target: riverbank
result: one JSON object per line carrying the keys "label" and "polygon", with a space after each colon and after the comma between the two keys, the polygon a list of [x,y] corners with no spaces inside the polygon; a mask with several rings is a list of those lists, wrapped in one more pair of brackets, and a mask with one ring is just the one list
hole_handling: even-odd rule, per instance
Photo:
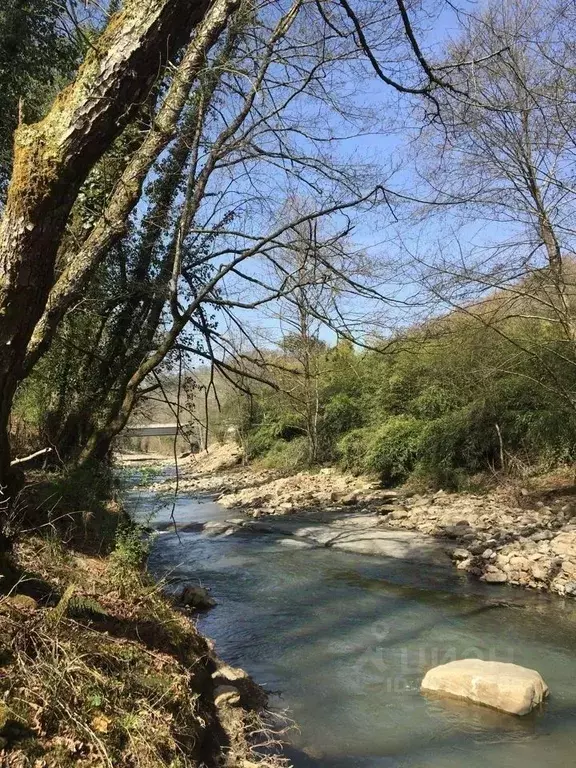
{"label": "riverbank", "polygon": [[197,768],[201,766],[251,768],[284,764],[272,752],[256,754],[252,733],[270,733],[269,744],[275,741],[265,717],[266,695],[243,670],[232,668],[220,660],[209,641],[196,629],[196,616],[183,604],[190,601],[164,595],[164,583],[155,583],[141,568],[147,552],[139,531],[125,524],[121,507],[113,501],[104,502],[116,532],[107,556],[89,552],[93,539],[58,527],[74,518],[62,497],[52,505],[53,526],[18,536],[12,556],[10,573],[4,573],[4,593],[0,598],[0,764],[12,768],[60,768],[90,766],[113,768]]}
{"label": "riverbank", "polygon": [[[576,488],[568,477],[541,479],[528,488],[507,485],[483,494],[457,493],[414,494],[380,488],[375,480],[343,474],[332,468],[283,476],[273,470],[241,466],[239,450],[224,446],[203,457],[195,457],[182,466],[179,487],[186,492],[215,494],[219,504],[230,509],[232,519],[235,511],[248,515],[251,519],[272,521],[279,517],[317,520],[320,513],[324,524],[333,519],[333,536],[316,541],[327,546],[342,545],[342,527],[361,529],[360,542],[353,551],[382,553],[374,543],[385,538],[383,532],[410,531],[437,539],[457,569],[488,583],[509,584],[576,597]],[[174,480],[156,484],[157,491],[173,488]]]}

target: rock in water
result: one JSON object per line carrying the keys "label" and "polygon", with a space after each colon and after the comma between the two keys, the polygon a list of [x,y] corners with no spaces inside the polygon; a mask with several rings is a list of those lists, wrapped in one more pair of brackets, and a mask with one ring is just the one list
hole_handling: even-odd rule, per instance
{"label": "rock in water", "polygon": [[178,597],[178,603],[183,606],[198,610],[206,610],[215,606],[216,602],[210,595],[207,589],[205,587],[186,585]]}
{"label": "rock in water", "polygon": [[422,691],[448,695],[487,706],[516,715],[524,715],[540,704],[548,694],[548,687],[538,672],[515,664],[474,659],[464,659],[455,661],[433,668],[426,673],[421,686]]}

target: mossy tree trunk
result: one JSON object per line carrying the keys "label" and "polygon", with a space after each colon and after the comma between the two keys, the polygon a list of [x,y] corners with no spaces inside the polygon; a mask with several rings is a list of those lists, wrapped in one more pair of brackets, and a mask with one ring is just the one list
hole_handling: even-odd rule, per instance
{"label": "mossy tree trunk", "polygon": [[191,30],[203,17],[208,4],[203,0],[131,0],[120,13],[113,16],[104,32],[91,49],[74,82],[60,94],[46,117],[40,123],[19,126],[15,136],[14,168],[0,229],[0,483],[2,487],[0,502],[6,503],[14,490],[11,482],[8,425],[11,405],[16,388],[22,377],[24,356],[36,324],[43,313],[54,278],[55,261],[69,214],[82,184],[93,166],[110,147],[152,88],[164,65],[190,37]]}

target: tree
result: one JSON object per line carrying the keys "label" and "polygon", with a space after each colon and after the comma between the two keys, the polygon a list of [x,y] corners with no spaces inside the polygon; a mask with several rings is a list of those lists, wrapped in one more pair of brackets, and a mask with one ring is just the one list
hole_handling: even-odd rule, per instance
{"label": "tree", "polygon": [[[162,265],[153,275],[156,323],[145,327],[159,331],[152,344],[150,338],[125,369],[126,377],[117,392],[125,391],[81,452],[83,462],[106,454],[112,438],[122,429],[142,394],[155,384],[149,379],[157,367],[164,364],[174,349],[209,360],[223,375],[240,374],[234,349],[220,328],[227,323],[250,336],[238,314],[259,309],[294,291],[294,285],[277,271],[269,269],[290,232],[331,217],[344,232],[349,230],[348,210],[360,211],[382,202],[385,194],[369,166],[333,158],[325,148],[340,137],[331,120],[341,117],[340,100],[351,96],[347,82],[343,87],[332,75],[341,70],[351,73],[365,54],[350,31],[342,35],[325,13],[312,17],[308,4],[298,0],[290,4],[253,6],[254,23],[240,39],[231,66],[215,65],[217,88],[198,91],[200,121],[186,137],[191,152],[178,177],[182,195],[173,204],[162,231],[158,255]],[[125,220],[125,208],[117,218],[113,212],[104,218],[105,237],[101,238],[97,227],[63,279],[63,295],[56,284],[48,308],[28,348],[31,359],[42,346],[44,331],[53,327],[75,293],[68,288],[78,274],[84,274],[84,253],[117,243],[122,226],[109,229],[108,221]],[[337,249],[326,249],[328,256],[325,260],[319,250],[310,258],[325,275],[332,274],[346,288],[345,292],[373,302],[383,300],[369,270],[350,271],[350,262],[331,258]],[[287,198],[314,191],[316,204],[309,209],[283,218]],[[374,113],[357,106],[346,122],[359,132],[374,121]],[[330,320],[350,339],[353,331],[343,316],[334,311]],[[336,4],[327,14],[338,13],[341,21],[357,17]],[[386,38],[388,51],[399,43],[396,29]]]}
{"label": "tree", "polygon": [[[256,6],[247,18],[230,26],[227,40],[213,52],[214,60],[203,74],[188,110],[199,117],[179,124],[184,151],[179,166],[162,168],[154,190],[176,188],[182,195],[168,197],[168,205],[159,216],[153,197],[141,234],[135,238],[149,286],[135,301],[140,308],[151,299],[155,310],[148,315],[128,315],[139,336],[147,328],[147,340],[132,357],[124,357],[126,375],[117,387],[119,398],[81,452],[82,462],[106,454],[112,438],[123,428],[142,394],[155,384],[149,378],[176,350],[213,362],[225,376],[239,372],[218,323],[240,324],[236,313],[269,303],[289,288],[275,280],[258,280],[251,272],[271,262],[273,252],[291,228],[340,214],[360,204],[372,205],[376,194],[361,176],[353,174],[345,162],[327,159],[323,145],[327,138],[338,139],[328,120],[318,121],[318,131],[308,116],[302,118],[309,106],[327,98],[320,85],[322,73],[342,62],[351,52],[328,46],[311,28],[304,3],[298,0],[284,7]],[[288,188],[320,187],[323,182],[327,188],[315,207],[283,220],[279,219]],[[126,334],[114,333],[120,346]]]}
{"label": "tree", "polygon": [[29,121],[39,120],[57,88],[72,75],[79,49],[66,26],[62,7],[51,0],[39,0],[24,2],[20,0],[6,0],[0,11],[0,199],[4,198],[11,172],[13,135],[17,127],[20,113]]}
{"label": "tree", "polygon": [[[28,344],[45,307],[54,278],[56,259],[70,213],[83,183],[91,170],[130,121],[139,105],[147,99],[166,63],[172,60],[206,12],[206,5],[178,0],[150,1],[130,4],[113,16],[102,34],[90,48],[74,82],[60,94],[44,119],[34,125],[20,125],[15,136],[14,168],[0,228],[0,395],[0,482],[6,489],[10,480],[10,457],[7,427],[14,393],[25,372],[23,367]],[[179,69],[185,84],[178,82],[174,89],[182,88],[187,93],[206,49],[214,42],[225,25],[234,3],[222,1],[212,6],[196,40],[189,48],[194,54],[184,58],[191,70]],[[162,133],[164,126],[155,124],[152,129]],[[138,188],[138,178],[130,183]]]}
{"label": "tree", "polygon": [[[313,465],[318,461],[320,454],[321,394],[321,378],[325,366],[326,344],[320,339],[321,332],[335,323],[336,316],[345,317],[337,306],[338,287],[344,288],[346,281],[341,279],[338,274],[344,248],[343,243],[346,233],[339,232],[333,237],[321,237],[317,222],[308,221],[290,231],[283,246],[274,257],[273,264],[283,287],[283,295],[279,300],[276,316],[283,334],[280,345],[285,357],[285,366],[294,370],[289,383],[285,375],[282,389],[290,395],[289,406],[300,422],[308,443],[308,462]],[[351,269],[347,274],[348,279],[352,279],[353,275]]]}
{"label": "tree", "polygon": [[[496,324],[521,353],[535,358],[548,373],[547,385],[553,387],[568,402],[576,403],[558,373],[572,357],[576,335],[573,255],[576,244],[572,222],[576,212],[572,170],[574,159],[574,83],[571,75],[572,49],[570,30],[574,20],[572,9],[556,0],[542,4],[527,0],[508,0],[504,3],[491,3],[477,16],[467,16],[460,36],[445,52],[445,68],[456,87],[467,92],[468,98],[456,98],[447,90],[440,95],[443,119],[441,130],[431,126],[427,134],[432,149],[418,151],[419,171],[427,179],[425,192],[432,203],[440,203],[434,216],[434,204],[423,213],[437,242],[434,253],[426,254],[409,249],[408,258],[422,268],[417,276],[441,306],[458,308],[488,327]],[[526,323],[501,324],[504,318],[540,323],[544,333],[526,334]],[[497,291],[497,311],[493,316],[478,299]],[[473,69],[457,69],[454,63],[465,59],[477,61]],[[446,211],[451,213],[446,227]]]}
{"label": "tree", "polygon": [[[372,168],[334,160],[326,148],[339,137],[329,119],[334,115],[358,132],[380,126],[374,112],[355,103],[347,77],[357,77],[359,64],[400,93],[420,97],[437,109],[436,88],[455,86],[428,62],[417,41],[413,24],[402,1],[374,12],[374,3],[283,3],[242,6],[245,15],[259,20],[241,40],[234,70],[222,67],[221,89],[200,91],[194,111],[188,97],[231,15],[240,7],[239,0],[215,0],[208,8],[175,0],[148,0],[143,5],[130,2],[114,16],[91,47],[75,81],[57,100],[43,121],[17,130],[14,173],[0,230],[0,309],[3,319],[0,328],[0,457],[0,484],[8,480],[9,445],[4,433],[15,389],[49,348],[64,318],[88,293],[90,282],[107,271],[115,257],[128,278],[120,303],[94,287],[94,296],[108,305],[95,336],[107,345],[102,360],[109,361],[113,350],[127,363],[116,374],[113,396],[81,453],[84,460],[103,455],[112,437],[122,428],[157,367],[168,362],[174,349],[214,359],[226,370],[227,343],[216,326],[219,319],[240,326],[236,312],[256,309],[284,294],[287,286],[264,282],[252,273],[253,263],[269,263],[287,231],[322,218],[347,219],[347,211],[388,201],[381,176],[375,179]],[[190,147],[178,172],[178,190],[164,206],[170,212],[160,238],[147,250],[132,228],[146,212],[146,202],[135,212],[145,184],[158,169],[155,165],[183,128],[186,114],[193,119],[185,130]],[[118,167],[101,213],[79,234],[74,227],[82,218],[82,197],[94,181],[100,163],[124,140],[129,151]],[[305,191],[318,198],[314,210],[279,224],[278,212],[288,195]],[[364,298],[380,299],[367,274],[351,281],[343,271],[339,277]],[[141,323],[137,328],[129,318],[134,307]],[[190,29],[202,19],[191,42]],[[388,61],[389,72],[377,58]]]}

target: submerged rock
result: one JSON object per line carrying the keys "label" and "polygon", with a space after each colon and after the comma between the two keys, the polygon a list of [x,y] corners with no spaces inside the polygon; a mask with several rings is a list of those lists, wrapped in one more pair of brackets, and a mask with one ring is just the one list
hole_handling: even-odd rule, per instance
{"label": "submerged rock", "polygon": [[538,672],[515,664],[499,662],[490,662],[477,659],[465,659],[448,663],[429,670],[423,680],[421,687],[422,692],[429,692],[454,697],[497,709],[514,715],[525,715],[542,703],[548,694],[548,687]]}

